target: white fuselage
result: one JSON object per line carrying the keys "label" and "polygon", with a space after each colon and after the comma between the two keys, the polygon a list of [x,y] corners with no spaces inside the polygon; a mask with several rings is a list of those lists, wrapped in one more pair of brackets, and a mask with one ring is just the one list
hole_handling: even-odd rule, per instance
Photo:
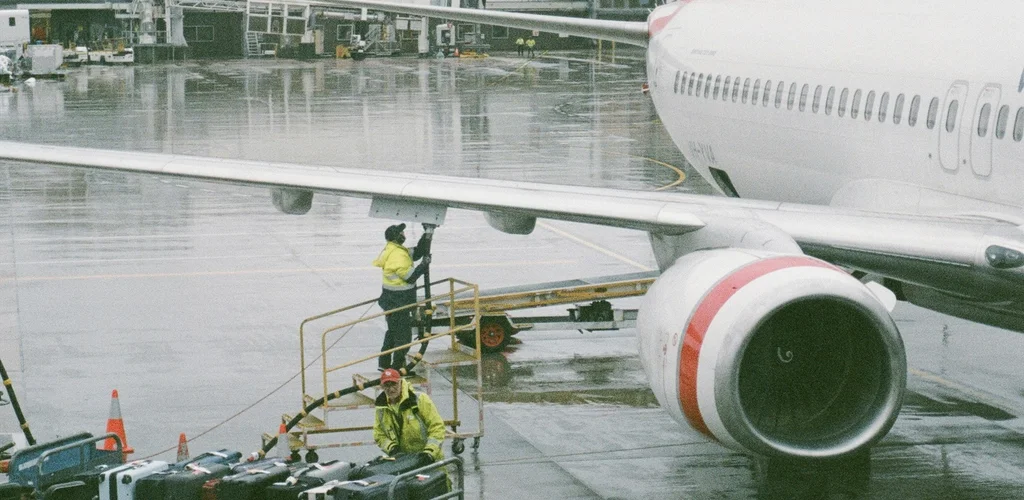
{"label": "white fuselage", "polygon": [[1024,156],[1024,2],[970,2],[965,0],[824,2],[813,0],[754,1],[693,0],[661,6],[651,18],[678,9],[664,28],[652,35],[647,59],[652,98],[668,131],[692,165],[714,185],[722,189],[724,172],[740,197],[920,213],[985,213],[1015,221],[1023,220]]}

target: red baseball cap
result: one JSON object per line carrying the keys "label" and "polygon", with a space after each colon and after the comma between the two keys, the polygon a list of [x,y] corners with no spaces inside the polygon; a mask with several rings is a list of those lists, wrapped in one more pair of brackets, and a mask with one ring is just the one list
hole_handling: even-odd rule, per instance
{"label": "red baseball cap", "polygon": [[397,370],[389,368],[383,371],[380,378],[381,383],[393,382],[397,382],[401,380],[401,375]]}

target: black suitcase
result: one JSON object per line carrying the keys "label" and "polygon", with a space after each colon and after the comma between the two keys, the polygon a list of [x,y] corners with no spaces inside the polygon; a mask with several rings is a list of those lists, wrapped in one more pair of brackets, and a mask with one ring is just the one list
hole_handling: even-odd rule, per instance
{"label": "black suitcase", "polygon": [[96,485],[91,485],[83,481],[76,480],[58,484],[48,487],[43,494],[42,498],[46,500],[92,500],[96,495],[97,489]]}
{"label": "black suitcase", "polygon": [[379,457],[361,466],[354,469],[350,475],[350,479],[362,479],[377,475],[399,475],[425,466],[433,463],[433,459],[422,453],[414,453],[412,454],[403,454],[393,457]]}
{"label": "black suitcase", "polygon": [[274,483],[283,481],[291,475],[291,469],[286,465],[279,463],[271,463],[261,467],[257,467],[227,476],[217,485],[216,492],[218,500],[265,500],[265,489]]}
{"label": "black suitcase", "polygon": [[20,500],[23,494],[29,494],[34,490],[32,487],[26,486],[16,483],[9,482],[7,483],[0,484],[0,500]]}
{"label": "black suitcase", "polygon": [[[166,478],[164,482],[164,496],[156,500],[201,500],[204,484],[210,480],[222,478],[231,473],[231,469],[227,464],[212,463],[202,465],[190,464],[183,470]],[[136,500],[143,500],[137,497]]]}
{"label": "black suitcase", "polygon": [[441,468],[424,473],[418,474],[408,479],[403,481],[408,500],[428,500],[445,494],[449,492],[448,480],[445,473]]}
{"label": "black suitcase", "polygon": [[285,481],[275,483],[268,487],[265,492],[265,500],[296,500],[301,493],[326,483],[323,479],[315,477],[289,477]]}
{"label": "black suitcase", "polygon": [[[221,465],[227,473],[231,471],[226,465],[237,461],[242,457],[240,452],[223,449],[216,451],[203,453],[193,458],[172,464],[168,470],[140,479],[136,487],[135,500],[160,500],[178,498],[167,493],[167,481],[173,476],[186,470],[191,466]],[[188,478],[177,479],[190,484],[198,479],[193,475]],[[207,480],[221,477],[225,474],[207,476]],[[197,491],[201,490],[202,482],[200,482]],[[191,491],[187,486],[183,491]],[[195,493],[197,499],[199,493]],[[194,498],[190,494],[189,498]]]}
{"label": "black suitcase", "polygon": [[[327,497],[333,500],[383,500],[388,499],[388,494],[391,483],[396,476],[392,475],[382,474],[358,480],[348,481],[342,483],[332,489]],[[396,488],[393,500],[407,500],[405,484],[399,484]]]}

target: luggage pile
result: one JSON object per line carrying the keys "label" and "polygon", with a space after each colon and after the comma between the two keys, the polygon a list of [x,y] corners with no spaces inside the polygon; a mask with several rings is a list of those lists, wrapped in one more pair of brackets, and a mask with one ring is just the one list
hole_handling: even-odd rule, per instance
{"label": "luggage pile", "polygon": [[[92,455],[96,442],[105,438],[83,434],[21,450],[12,457],[10,483],[0,484],[0,500],[15,500],[27,497],[49,500],[356,500],[387,499],[397,476],[429,466],[432,462],[421,454],[379,458],[359,466],[338,460],[312,464],[288,463],[283,459],[271,458],[250,462],[240,462],[242,455],[238,451],[221,450],[204,453],[191,459],[175,463],[153,460],[139,460],[123,463],[122,453]],[[451,489],[442,466],[411,477],[395,485],[393,498],[400,500],[424,500],[447,494]]]}

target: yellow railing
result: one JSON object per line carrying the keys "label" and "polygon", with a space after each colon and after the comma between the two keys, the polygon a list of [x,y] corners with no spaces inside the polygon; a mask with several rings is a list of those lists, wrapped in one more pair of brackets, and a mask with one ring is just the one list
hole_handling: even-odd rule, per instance
{"label": "yellow railing", "polygon": [[[475,356],[478,360],[481,354],[479,324],[480,315],[479,304],[479,289],[477,285],[453,278],[449,278],[431,282],[432,286],[448,282],[448,292],[435,295],[430,298],[392,310],[378,313],[369,316],[363,315],[357,319],[326,328],[321,335],[321,355],[323,394],[325,400],[329,393],[328,374],[388,354],[446,336],[451,337],[451,350],[459,350],[457,336],[460,332],[473,331],[476,348]],[[449,330],[444,332],[430,335],[386,351],[378,352],[335,366],[329,366],[327,357],[328,348],[328,336],[332,333],[350,328],[358,324],[373,320],[394,312],[405,310],[415,310],[423,306],[423,326],[430,322],[433,311],[425,307],[429,304],[444,303],[448,304]],[[327,318],[364,306],[370,306],[378,301],[374,298],[307,318],[300,323],[299,332],[301,380],[303,398],[309,394],[307,385],[305,353],[305,337],[307,325],[311,322]],[[459,302],[476,304],[470,321],[462,325],[456,325],[457,320],[455,304],[456,296],[472,292],[473,299],[462,298]],[[468,309],[465,305],[458,310],[464,313]]]}

